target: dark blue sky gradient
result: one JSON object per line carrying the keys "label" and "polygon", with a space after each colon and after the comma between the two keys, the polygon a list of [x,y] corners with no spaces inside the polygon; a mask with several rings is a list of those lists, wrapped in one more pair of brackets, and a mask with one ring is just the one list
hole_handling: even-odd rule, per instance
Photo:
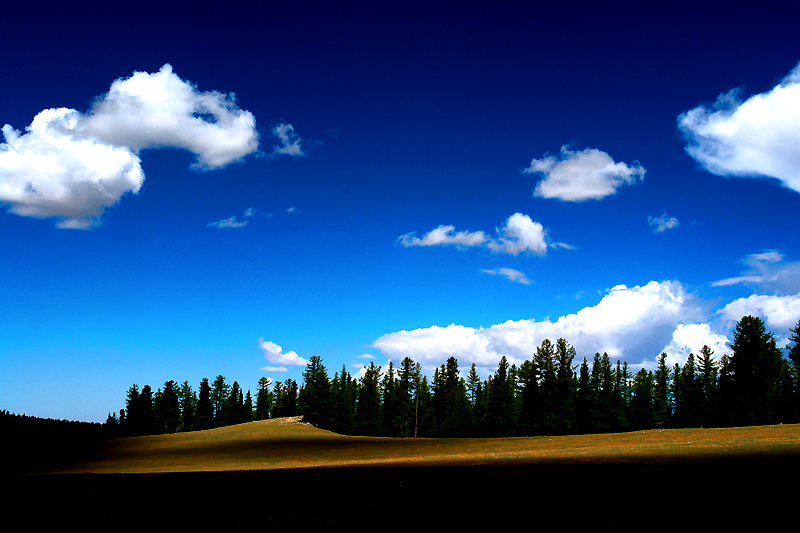
{"label": "dark blue sky gradient", "polygon": [[[595,3],[557,2],[426,3],[422,5],[283,3],[139,3],[123,6],[77,2],[56,6],[6,6],[0,22],[0,122],[21,131],[44,109],[66,106],[85,113],[116,79],[171,64],[176,75],[205,91],[235,92],[237,105],[256,116],[262,153],[214,171],[190,170],[194,155],[177,149],[145,150],[140,154],[146,179],[139,195],[127,195],[102,215],[102,225],[83,231],[54,228],[54,221],[0,213],[0,408],[46,417],[97,420],[124,406],[125,391],[133,383],[159,388],[168,378],[198,386],[201,378],[222,374],[254,391],[259,376],[300,379],[301,365],[270,374],[256,340],[264,337],[305,358],[320,354],[331,375],[368,352],[384,365],[388,355],[370,345],[384,334],[453,323],[476,328],[520,319],[555,320],[599,303],[611,287],[674,279],[707,304],[709,322],[716,307],[764,290],[740,284],[716,288],[712,282],[741,275],[747,256],[774,249],[791,263],[800,260],[796,228],[800,194],[768,179],[718,177],[704,170],[687,153],[677,116],[739,86],[746,96],[770,90],[800,62],[799,7],[766,3],[634,2]],[[567,146],[603,150],[616,161],[645,167],[645,179],[605,198],[576,203],[533,197],[538,177],[521,173],[534,160]],[[574,249],[550,249],[544,257],[448,247],[403,247],[397,239],[413,231],[420,236],[442,224],[492,235],[516,211],[542,223],[552,241],[570,244]],[[267,157],[278,140],[269,132],[278,123],[290,123],[301,138],[306,157]],[[646,218],[666,213],[681,220],[678,228],[655,235]],[[233,216],[242,220],[248,207],[257,211],[244,228],[216,229],[207,224]],[[526,286],[482,271],[503,268],[521,270],[532,283]],[[657,352],[625,356],[634,365],[655,358]]]}

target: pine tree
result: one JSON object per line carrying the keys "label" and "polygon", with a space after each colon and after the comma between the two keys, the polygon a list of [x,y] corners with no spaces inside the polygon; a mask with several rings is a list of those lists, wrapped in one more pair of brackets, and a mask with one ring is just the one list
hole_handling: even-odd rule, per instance
{"label": "pine tree", "polygon": [[125,422],[123,425],[123,430],[126,435],[134,436],[142,434],[142,416],[140,411],[139,390],[137,385],[133,384],[127,391],[126,412]]}
{"label": "pine tree", "polygon": [[437,427],[437,422],[435,414],[435,410],[431,388],[428,382],[427,376],[422,375],[420,370],[418,362],[416,375],[417,381],[415,393],[415,437],[432,437],[436,435]]}
{"label": "pine tree", "polygon": [[473,362],[471,365],[469,372],[467,376],[466,382],[468,397],[471,407],[474,408],[477,397],[477,393],[478,389],[481,385],[481,381],[476,369],[476,364]]}
{"label": "pine tree", "polygon": [[675,391],[675,413],[673,419],[673,425],[676,427],[696,427],[700,425],[700,418],[699,414],[700,410],[702,395],[702,383],[698,376],[694,354],[690,353],[682,369],[676,365],[675,370],[675,375],[680,374],[680,378],[675,380],[676,386],[679,389]]}
{"label": "pine tree", "polygon": [[211,390],[208,378],[203,378],[199,387],[196,416],[193,428],[196,430],[204,430],[213,427],[214,417],[213,405],[210,398]]}
{"label": "pine tree", "polygon": [[382,398],[381,411],[381,415],[382,425],[380,433],[386,436],[396,437],[400,436],[400,432],[399,407],[400,409],[396,392],[396,381],[393,363],[391,359],[381,381],[381,394]]}
{"label": "pine tree", "polygon": [[196,395],[188,381],[184,381],[180,388],[179,395],[181,412],[180,427],[180,431],[191,431],[194,425],[196,408],[198,399]]}
{"label": "pine tree", "polygon": [[272,409],[270,414],[272,418],[278,418],[288,416],[284,412],[286,402],[285,397],[286,395],[282,381],[276,381],[273,386],[272,390],[273,400]]}
{"label": "pine tree", "polygon": [[348,435],[352,435],[355,431],[356,401],[358,384],[347,371],[343,363],[341,374],[335,374],[331,384],[331,396],[332,400],[331,417],[331,430],[335,432]]}
{"label": "pine tree", "polygon": [[474,426],[473,427],[473,436],[478,437],[482,437],[487,435],[487,423],[486,421],[488,409],[488,382],[485,380],[477,384],[475,392],[475,402],[472,409]]}
{"label": "pine tree", "polygon": [[733,332],[732,354],[730,363],[735,393],[737,399],[735,415],[738,424],[745,425],[766,424],[779,422],[778,411],[780,400],[781,363],[782,355],[776,344],[772,333],[767,331],[764,323],[759,317],[745,316],[736,325]]}
{"label": "pine tree", "polygon": [[714,419],[717,425],[725,427],[735,424],[735,416],[737,400],[733,372],[731,363],[731,359],[726,353],[720,358],[719,367],[719,375],[717,383],[717,392],[713,407]]}
{"label": "pine tree", "polygon": [[441,422],[444,416],[445,400],[446,395],[444,392],[444,376],[446,372],[444,363],[439,367],[434,369],[431,384],[431,396],[434,424],[432,436],[441,436]]}
{"label": "pine tree", "polygon": [[254,412],[252,396],[249,388],[245,396],[244,403],[242,413],[242,422],[249,422],[254,420]]}
{"label": "pine tree", "polygon": [[654,395],[653,399],[654,415],[654,425],[664,427],[668,425],[672,417],[672,404],[670,394],[670,385],[671,373],[669,368],[666,363],[667,354],[662,352],[657,359],[657,368],[654,374]]}
{"label": "pine tree", "polygon": [[218,375],[212,384],[210,397],[213,408],[213,426],[220,426],[224,424],[224,413],[225,403],[229,396],[230,386],[227,384],[224,376]]}
{"label": "pine tree", "polygon": [[514,433],[516,434],[518,423],[520,408],[520,398],[521,386],[519,376],[519,370],[513,362],[509,368],[507,380],[511,391],[511,416],[514,426]]}
{"label": "pine tree", "polygon": [[365,374],[361,378],[359,386],[356,408],[357,417],[356,420],[356,431],[358,435],[376,436],[380,434],[381,423],[380,418],[380,412],[381,404],[379,379],[381,366],[376,367],[373,362],[370,362],[370,366],[366,368]]}
{"label": "pine tree", "polygon": [[556,353],[555,348],[549,339],[545,339],[537,349],[534,358],[534,364],[536,371],[536,377],[538,381],[538,393],[536,401],[536,411],[534,415],[535,425],[541,433],[550,435],[557,432],[558,423],[556,419],[556,410],[557,382],[555,362]]}
{"label": "pine tree", "polygon": [[630,380],[631,376],[627,368],[627,362],[623,368],[622,361],[617,360],[616,366],[613,372],[613,379],[611,399],[611,428],[615,431],[621,431],[625,429],[628,423],[627,418],[627,414],[629,403],[629,394]]}
{"label": "pine tree", "polygon": [[631,423],[635,429],[649,429],[653,426],[654,416],[654,404],[653,400],[654,382],[654,374],[643,368],[634,376],[632,388],[631,411]]}
{"label": "pine tree", "polygon": [[165,382],[163,390],[160,390],[156,397],[155,419],[156,423],[155,431],[159,433],[172,433],[177,432],[180,427],[180,400],[178,396],[177,383],[172,380]]}
{"label": "pine tree", "polygon": [[539,388],[537,370],[534,360],[524,360],[521,365],[519,371],[520,387],[521,385],[519,404],[518,430],[519,434],[525,436],[539,435],[540,421]]}
{"label": "pine tree", "polygon": [[580,366],[577,384],[576,407],[576,425],[578,433],[588,433],[590,426],[590,378],[589,365],[585,356]]}
{"label": "pine tree", "polygon": [[513,416],[513,392],[511,384],[508,379],[508,363],[504,355],[502,356],[496,373],[489,379],[487,410],[487,427],[488,435],[492,437],[501,437],[514,435],[516,431],[516,421]]}
{"label": "pine tree", "polygon": [[270,392],[269,387],[271,380],[266,377],[261,377],[258,382],[258,390],[256,395],[255,420],[264,420],[269,418],[272,410],[272,396]]}
{"label": "pine tree", "polygon": [[612,396],[613,390],[613,372],[611,367],[610,358],[606,352],[601,356],[596,352],[593,361],[589,381],[589,395],[588,399],[589,411],[588,429],[593,432],[608,432],[614,428]]}
{"label": "pine tree", "polygon": [[683,377],[680,365],[676,362],[672,370],[672,374],[673,378],[670,387],[670,392],[672,399],[672,416],[670,420],[670,427],[682,427],[683,405]]}
{"label": "pine tree", "polygon": [[286,379],[283,390],[282,404],[281,407],[282,416],[289,417],[297,416],[298,412],[298,384],[292,379]]}
{"label": "pine tree", "polygon": [[239,424],[245,421],[243,393],[238,381],[234,381],[230,388],[228,396],[222,406],[219,418],[219,424],[225,426]]}
{"label": "pine tree", "polygon": [[141,420],[140,431],[138,434],[143,435],[150,435],[155,433],[156,429],[152,390],[149,385],[145,385],[142,389],[138,399],[138,407],[139,415]]}
{"label": "pine tree", "polygon": [[311,356],[303,373],[304,382],[298,398],[298,404],[305,421],[317,427],[328,428],[330,423],[331,405],[331,399],[330,382],[325,368],[320,357]]}
{"label": "pine tree", "polygon": [[700,382],[700,396],[698,404],[698,421],[701,426],[708,427],[715,425],[716,423],[714,408],[716,402],[718,371],[717,364],[712,356],[713,352],[707,345],[704,345],[699,354],[697,360],[697,366],[698,378]]}
{"label": "pine tree", "polygon": [[789,393],[788,404],[789,412],[787,421],[794,423],[800,422],[800,319],[795,327],[790,330],[789,342],[794,344],[786,346],[788,361]]}
{"label": "pine tree", "polygon": [[794,397],[794,382],[789,361],[784,358],[780,358],[780,384],[778,388],[778,397],[776,411],[776,415],[778,420],[789,423],[795,420]]}
{"label": "pine tree", "polygon": [[445,437],[460,437],[467,436],[473,425],[471,419],[471,409],[467,397],[465,381],[459,377],[457,358],[450,356],[441,368],[439,375],[440,381],[434,391],[434,401],[436,405],[438,418],[438,435]]}
{"label": "pine tree", "polygon": [[116,413],[109,412],[105,423],[106,429],[110,434],[114,434],[118,428],[119,420]]}
{"label": "pine tree", "polygon": [[414,404],[413,397],[415,393],[416,375],[416,365],[412,359],[405,357],[401,362],[401,364],[395,389],[396,400],[397,404],[396,419],[394,424],[398,429],[399,436],[406,437],[413,436],[414,422]]}
{"label": "pine tree", "polygon": [[556,380],[553,399],[555,430],[559,433],[573,433],[576,429],[574,398],[577,391],[577,380],[572,363],[576,354],[574,347],[570,346],[563,338],[559,338],[556,343],[555,356],[555,364]]}

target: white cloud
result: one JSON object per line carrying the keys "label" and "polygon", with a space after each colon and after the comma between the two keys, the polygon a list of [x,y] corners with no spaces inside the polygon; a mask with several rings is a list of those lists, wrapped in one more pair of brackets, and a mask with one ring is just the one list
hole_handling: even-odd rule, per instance
{"label": "white cloud", "polygon": [[570,150],[567,145],[561,147],[559,156],[546,155],[541,159],[533,159],[530,165],[523,173],[540,175],[544,178],[535,186],[534,195],[545,198],[554,198],[566,201],[578,202],[593,199],[599,199],[615,194],[620,186],[633,184],[643,179],[646,171],[637,161],[630,165],[620,162],[615,162],[606,152],[589,148],[577,152]]}
{"label": "white cloud", "polygon": [[7,124],[2,129],[6,141],[0,145],[0,201],[10,205],[10,211],[16,214],[40,218],[59,217],[58,227],[87,228],[97,224],[105,209],[114,205],[127,193],[138,193],[145,179],[137,152],[147,148],[183,148],[198,156],[193,168],[204,170],[219,168],[239,160],[258,149],[258,136],[252,114],[237,107],[233,96],[217,92],[200,92],[191,84],[175,75],[168,63],[156,73],[135,72],[131,77],[114,81],[108,93],[97,99],[87,114],[68,108],[50,109],[39,112],[22,135]]}
{"label": "white cloud", "polygon": [[678,116],[678,125],[685,135],[688,143],[687,152],[709,172],[722,176],[772,177],[781,181],[783,185],[800,193],[800,63],[777,86],[766,92],[754,95],[742,102],[739,89],[719,95],[715,104],[709,108],[701,105]]}
{"label": "white cloud", "polygon": [[548,246],[545,239],[546,233],[541,223],[532,221],[530,217],[517,212],[508,218],[504,227],[496,229],[500,239],[489,241],[487,245],[492,251],[516,255],[521,252],[526,251],[539,255],[545,255]]}
{"label": "white cloud", "polygon": [[171,65],[166,64],[157,73],[135,72],[131,77],[114,81],[108,93],[94,103],[82,126],[82,130],[91,137],[112,145],[128,147],[134,151],[150,148],[168,147],[185,149],[197,155],[196,167],[202,169],[218,168],[239,160],[258,149],[258,136],[253,115],[236,107],[234,95],[226,95],[217,91],[201,92],[190,82],[183,80],[173,73]]}
{"label": "white cloud", "polygon": [[293,351],[283,352],[282,347],[271,341],[267,341],[263,338],[259,338],[257,342],[265,357],[268,362],[274,365],[281,365],[277,367],[273,366],[262,367],[262,370],[271,371],[287,371],[283,365],[307,365],[308,361],[304,359]]}
{"label": "white cloud", "polygon": [[468,231],[455,232],[455,227],[451,225],[441,225],[419,238],[413,233],[405,234],[398,239],[405,247],[414,246],[432,246],[441,245],[474,246],[483,244],[489,240],[483,231],[470,232]]}
{"label": "white cloud", "polygon": [[280,155],[289,155],[295,157],[305,156],[306,154],[300,146],[301,138],[295,133],[292,124],[277,124],[271,131],[279,139],[281,144],[273,146],[273,156]]}
{"label": "white cloud", "polygon": [[743,275],[713,282],[711,286],[727,286],[742,283],[756,286],[764,290],[780,294],[794,294],[800,291],[800,262],[792,262],[784,261],[783,255],[774,251],[748,255],[743,261],[749,268],[744,271]]}
{"label": "white cloud", "polygon": [[662,233],[667,230],[675,228],[679,225],[679,221],[676,217],[671,217],[665,212],[658,217],[648,216],[648,223],[653,229],[653,233]]}
{"label": "white cloud", "polygon": [[479,329],[453,324],[445,327],[434,326],[407,331],[401,331],[384,335],[375,340],[371,346],[378,349],[392,360],[399,361],[406,356],[426,367],[438,366],[451,356],[456,357],[462,365],[474,362],[479,366],[495,366],[501,357],[489,349],[489,337],[483,328]]}
{"label": "white cloud", "polygon": [[[207,226],[210,227],[215,227],[220,229],[225,228],[237,228],[246,226],[249,222],[247,220],[239,221],[236,216],[233,216],[219,221],[208,223]],[[243,218],[250,218],[256,214],[255,208],[249,208],[244,211]]]}
{"label": "white cloud", "polygon": [[519,213],[515,213],[508,218],[503,226],[495,229],[499,237],[495,239],[490,238],[482,231],[466,231],[456,232],[453,225],[441,225],[420,238],[414,233],[409,233],[400,237],[397,241],[406,246],[422,246],[455,245],[459,247],[485,246],[495,253],[505,253],[513,255],[517,255],[522,252],[528,252],[539,255],[544,255],[549,247],[557,247],[570,248],[570,246],[562,243],[548,244],[547,233],[541,223],[533,221],[529,216]]}
{"label": "white cloud", "polygon": [[281,366],[264,366],[266,367],[261,367],[260,370],[270,372],[286,372],[289,370],[285,367]]}
{"label": "white cloud", "polygon": [[[704,345],[709,347],[713,352],[712,356],[717,363],[723,355],[731,353],[729,346],[730,341],[727,336],[713,332],[708,323],[696,323],[692,324],[679,324],[673,333],[671,341],[661,351],[667,354],[666,362],[669,367],[673,367],[676,363],[683,366],[691,352],[697,357]],[[657,357],[653,357],[650,361],[646,361],[644,367],[653,370],[657,367]]]}
{"label": "white cloud", "polygon": [[640,364],[647,360],[654,359],[671,340],[678,325],[702,320],[706,315],[701,303],[678,282],[670,281],[658,282],[652,281],[646,285],[630,287],[619,285],[609,290],[597,305],[581,309],[576,313],[560,317],[556,321],[512,320],[486,327],[476,328],[453,324],[445,327],[436,326],[386,334],[375,340],[372,345],[394,361],[407,356],[428,367],[441,365],[450,355],[458,358],[460,365],[475,365],[490,368],[495,367],[503,354],[511,361],[519,365],[524,359],[529,359],[544,339],[564,338],[576,348],[579,358],[591,359],[595,352],[606,352],[613,357],[620,357],[632,364]]}
{"label": "white cloud", "polygon": [[219,221],[208,223],[207,225],[208,227],[227,228],[236,228],[243,227],[247,225],[248,221],[238,221],[236,217],[234,216]]}
{"label": "white cloud", "polygon": [[505,276],[507,278],[512,281],[518,282],[527,285],[531,283],[529,279],[525,275],[525,274],[517,270],[508,268],[500,268],[498,269],[482,269],[481,271],[489,274]]}
{"label": "white cloud", "polygon": [[22,135],[6,124],[2,129],[6,142],[0,145],[0,202],[9,204],[11,212],[19,215],[39,218],[60,217],[59,227],[84,229],[97,224],[105,208],[114,206],[125,193],[138,193],[145,179],[139,157],[126,147],[112,146],[80,135],[77,131],[82,116],[74,110],[61,108],[44,110],[37,115]]}
{"label": "white cloud", "polygon": [[797,324],[800,319],[800,293],[788,296],[764,295],[753,295],[735,300],[724,306],[718,313],[724,325],[730,330],[742,317],[750,315],[759,317],[764,321],[767,328],[775,333],[779,346],[783,346],[788,338],[789,330]]}

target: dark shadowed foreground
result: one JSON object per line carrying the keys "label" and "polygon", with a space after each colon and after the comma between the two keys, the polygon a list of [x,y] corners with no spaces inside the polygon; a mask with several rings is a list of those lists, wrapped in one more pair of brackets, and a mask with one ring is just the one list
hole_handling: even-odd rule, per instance
{"label": "dark shadowed foreground", "polygon": [[792,520],[796,498],[795,480],[800,472],[800,426],[633,432],[627,434],[497,439],[390,439],[340,436],[299,423],[293,418],[192,433],[110,440],[86,447],[58,464],[33,461],[20,452],[17,468],[6,467],[4,487],[11,489],[6,516],[20,516],[35,529],[80,525],[96,530],[174,531],[191,529],[197,531],[244,529],[263,525],[336,526],[388,529],[434,526],[459,527],[523,527],[527,529],[614,525],[627,528],[683,529],[698,525],[715,526],[763,527]]}

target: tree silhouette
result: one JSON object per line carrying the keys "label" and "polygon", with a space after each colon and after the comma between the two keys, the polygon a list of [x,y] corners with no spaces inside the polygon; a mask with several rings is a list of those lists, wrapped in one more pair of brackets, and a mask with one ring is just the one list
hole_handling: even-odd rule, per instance
{"label": "tree silhouette", "polygon": [[736,325],[733,332],[732,354],[730,364],[736,400],[736,422],[742,425],[751,425],[759,423],[778,423],[778,409],[780,393],[781,367],[782,354],[776,346],[773,334],[767,331],[764,322],[759,318],[748,315],[742,318]]}
{"label": "tree silhouette", "polygon": [[331,411],[331,389],[327,372],[319,356],[311,356],[303,373],[304,382],[298,396],[298,406],[304,417],[304,420],[318,427],[327,427],[330,421]]}

